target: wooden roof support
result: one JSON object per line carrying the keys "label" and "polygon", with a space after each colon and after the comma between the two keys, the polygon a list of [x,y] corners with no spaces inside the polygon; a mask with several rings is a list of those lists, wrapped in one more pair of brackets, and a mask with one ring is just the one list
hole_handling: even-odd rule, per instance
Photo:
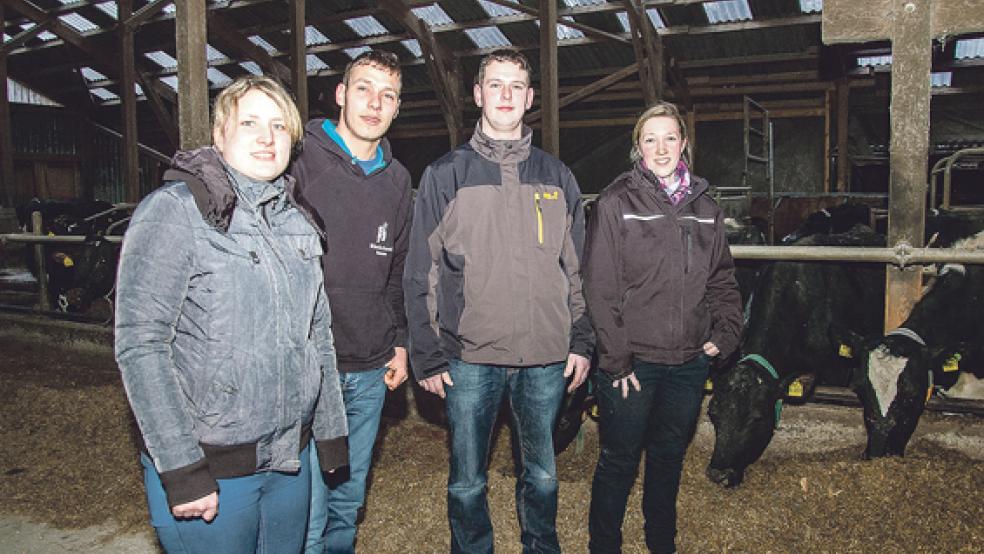
{"label": "wooden roof support", "polygon": [[847,192],[849,187],[850,158],[849,151],[849,107],[850,87],[847,77],[837,80],[836,89],[836,121],[837,158],[836,191],[841,192]]}
{"label": "wooden roof support", "polygon": [[555,0],[548,0],[540,3],[540,66],[541,108],[538,113],[541,114],[541,146],[543,150],[555,156],[560,156],[560,141],[558,91],[559,80],[558,74],[557,27],[557,4]]}
{"label": "wooden roof support", "polygon": [[623,0],[628,18],[633,47],[639,67],[639,73],[645,105],[649,106],[663,98],[665,78],[664,71],[662,42],[648,17],[644,3],[640,0]]}
{"label": "wooden roof support", "polygon": [[[562,25],[578,30],[586,35],[605,40],[609,40],[629,44],[630,40],[620,35],[607,32],[572,20],[565,20],[561,21]],[[489,3],[498,5],[512,9],[541,20],[542,22],[541,10],[531,8],[513,0],[487,0]],[[486,25],[495,25],[497,20],[502,18],[493,18],[485,22]],[[554,10],[559,19],[559,12],[554,5]],[[541,1],[541,6],[545,3]]]}
{"label": "wooden roof support", "polygon": [[126,18],[119,16],[119,19],[125,27],[134,30],[149,19],[155,16],[167,6],[173,3],[173,0],[153,0]]}
{"label": "wooden roof support", "polygon": [[[888,245],[906,242],[915,248],[923,245],[929,146],[931,48],[934,37],[984,29],[984,10],[979,10],[979,0],[874,0],[862,9],[852,0],[829,0],[824,4],[822,32],[823,41],[828,44],[842,42],[864,42],[889,39],[892,43],[892,66],[890,116],[891,131]],[[888,265],[886,283],[885,331],[893,329],[902,323],[921,296],[921,269],[915,266],[901,270]]]}
{"label": "wooden roof support", "polygon": [[289,24],[291,36],[290,76],[295,99],[303,123],[308,121],[309,115],[309,104],[306,55],[307,57],[305,32],[306,20],[306,0],[295,0],[289,4],[290,15]]}
{"label": "wooden roof support", "polygon": [[[15,176],[13,166],[12,128],[9,105],[9,95],[7,83],[7,52],[0,52],[0,194],[0,206],[13,207],[15,188]],[[4,28],[5,20],[4,5],[0,3],[0,28]]]}
{"label": "wooden roof support", "polygon": [[53,22],[49,20],[43,23],[34,25],[32,28],[25,30],[12,37],[11,40],[4,42],[0,48],[0,55],[7,55],[27,41],[35,37],[45,31],[49,30]]}
{"label": "wooden roof support", "polygon": [[[594,94],[609,87],[613,84],[618,82],[638,72],[639,64],[636,62],[609,75],[595,81],[561,98],[557,102],[557,108],[558,110]],[[526,118],[527,124],[539,119],[542,115],[542,109],[528,114]],[[545,95],[541,95],[542,100]]]}
{"label": "wooden roof support", "polygon": [[179,87],[178,116],[180,149],[191,149],[211,144],[211,137],[209,121],[209,101],[205,44],[207,40],[205,0],[176,0],[176,17],[175,24]]}
{"label": "wooden roof support", "polygon": [[[222,16],[220,12],[209,12],[208,19],[208,30],[214,45],[224,52],[238,58],[237,64],[244,59],[256,62],[263,70],[267,74],[287,85],[292,82],[291,70],[284,64],[276,60],[262,48],[251,42]],[[304,1],[290,3],[293,12],[293,6],[301,4],[303,10]],[[302,24],[302,42],[303,40],[303,22]]]}
{"label": "wooden roof support", "polygon": [[[139,163],[136,96],[134,85],[136,81],[134,35],[133,30],[122,23],[118,28],[119,37],[120,79],[119,95],[121,99],[121,142],[123,188],[126,202],[137,202],[140,198]],[[133,14],[133,0],[117,0],[119,20],[125,20]]]}
{"label": "wooden roof support", "polygon": [[[149,105],[166,137],[171,145],[175,150],[179,148],[179,135],[174,116],[172,112],[165,103],[160,93],[160,89],[167,87],[158,87],[159,81],[148,78],[144,73],[137,71],[136,78],[144,92]],[[171,103],[176,105],[176,98]]]}
{"label": "wooden roof support", "polygon": [[448,133],[451,149],[462,143],[464,129],[463,116],[463,94],[455,60],[453,56],[437,42],[429,27],[414,14],[403,0],[378,0],[378,5],[385,9],[411,33],[419,42],[436,95],[440,102]]}

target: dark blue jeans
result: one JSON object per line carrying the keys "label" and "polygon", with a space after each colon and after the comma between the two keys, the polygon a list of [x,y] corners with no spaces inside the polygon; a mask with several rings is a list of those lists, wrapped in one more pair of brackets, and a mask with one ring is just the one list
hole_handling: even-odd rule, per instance
{"label": "dark blue jeans", "polygon": [[519,442],[520,473],[516,485],[516,502],[524,553],[560,553],[556,530],[557,498],[558,486],[552,440],[552,432],[563,396],[566,381],[563,375],[564,364],[518,368],[472,364],[452,359],[449,370],[453,385],[447,388],[447,411],[451,441],[451,454],[448,490],[448,510],[451,533],[451,552],[456,553],[478,554],[494,552],[493,532],[486,496],[487,473],[491,435],[503,397],[508,395],[511,409],[511,421]]}
{"label": "dark blue jeans", "polygon": [[650,551],[656,553],[671,553],[675,551],[676,519],[676,505],[684,456],[695,429],[701,406],[703,386],[708,375],[709,358],[702,354],[694,360],[678,366],[670,366],[639,362],[632,365],[641,386],[641,392],[630,387],[628,398],[622,398],[621,388],[612,388],[613,381],[602,372],[596,374],[596,390],[600,411],[600,456],[593,480],[589,520],[589,549],[592,554],[621,553],[622,537],[621,530],[629,494],[636,479],[642,450],[646,453],[642,509],[644,514],[646,543]]}

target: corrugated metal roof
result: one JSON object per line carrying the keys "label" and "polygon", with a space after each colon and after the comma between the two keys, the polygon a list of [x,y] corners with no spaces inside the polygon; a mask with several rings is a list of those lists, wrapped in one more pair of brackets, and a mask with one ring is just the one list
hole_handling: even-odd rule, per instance
{"label": "corrugated metal roof", "polygon": [[89,90],[90,93],[98,98],[103,101],[114,100],[119,99],[119,96],[105,88],[101,87],[97,87]]}
{"label": "corrugated metal roof", "polygon": [[563,0],[563,3],[568,7],[576,7],[596,5],[603,4],[607,3],[607,0]]}
{"label": "corrugated metal roof", "polygon": [[96,7],[114,19],[118,19],[118,7],[116,2],[107,2],[105,3],[97,4]]}
{"label": "corrugated metal roof", "polygon": [[10,103],[28,104],[35,105],[60,106],[59,104],[39,93],[12,79],[7,78],[7,87],[8,99]]}
{"label": "corrugated metal roof", "polygon": [[223,53],[209,44],[206,44],[206,57],[209,62],[217,60],[227,59],[228,57]]}
{"label": "corrugated metal roof", "polygon": [[253,75],[258,75],[262,74],[262,70],[259,65],[255,62],[251,61],[246,61],[244,62],[240,62],[239,65],[248,72]]}
{"label": "corrugated metal roof", "polygon": [[483,27],[468,29],[464,31],[478,48],[490,48],[511,46],[511,43],[498,27],[492,26]]}
{"label": "corrugated metal roof", "polygon": [[455,23],[446,12],[437,3],[429,6],[423,6],[412,8],[412,12],[418,17],[426,22],[430,27],[436,27]]}
{"label": "corrugated metal roof", "polygon": [[709,22],[713,24],[718,23],[734,22],[752,19],[751,11],[746,0],[721,0],[717,1],[703,3],[702,5]]}
{"label": "corrugated metal roof", "polygon": [[105,80],[106,76],[99,72],[87,66],[80,67],[80,71],[84,79],[88,81],[94,81]]}
{"label": "corrugated metal roof", "polygon": [[[567,26],[561,23],[557,23],[557,38],[559,41],[566,40],[583,38],[585,36],[583,32],[575,28]],[[561,18],[563,20],[570,21],[574,21],[573,17],[566,16]]]}
{"label": "corrugated metal roof", "polygon": [[161,77],[160,81],[167,85],[175,91],[177,91],[178,87],[178,78],[176,75]]}
{"label": "corrugated metal roof", "polygon": [[[665,28],[666,27],[656,7],[647,9],[647,14],[654,27],[657,29]],[[623,11],[616,13],[616,16],[624,32],[630,32],[630,27],[627,13]]]}
{"label": "corrugated metal roof", "polygon": [[308,54],[306,57],[306,68],[308,73],[314,72],[320,70],[330,68],[327,64],[316,55],[312,54]]}
{"label": "corrugated metal roof", "polygon": [[70,13],[59,16],[59,18],[62,22],[78,31],[78,32],[83,33],[89,32],[98,29],[99,27],[84,17],[76,13]]}
{"label": "corrugated metal roof", "polygon": [[256,45],[262,48],[270,54],[276,50],[274,46],[264,39],[258,35],[248,36],[248,40],[249,40]]}
{"label": "corrugated metal roof", "polygon": [[804,13],[821,13],[823,5],[823,0],[799,0],[800,10]]}
{"label": "corrugated metal roof", "polygon": [[504,6],[490,2],[486,0],[478,0],[480,5],[490,17],[497,17],[513,15],[520,13],[517,10]]}
{"label": "corrugated metal roof", "polygon": [[211,67],[207,68],[207,78],[213,85],[218,86],[224,86],[230,83],[232,80],[230,77],[218,69]]}
{"label": "corrugated metal roof", "polygon": [[364,16],[345,20],[345,24],[348,26],[361,37],[366,37],[384,35],[390,33],[374,16]]}
{"label": "corrugated metal roof", "polygon": [[422,57],[422,50],[419,44],[419,41],[415,39],[408,39],[406,40],[402,40],[401,43],[406,49],[407,51],[411,53],[414,58],[418,58]]}
{"label": "corrugated metal roof", "polygon": [[952,72],[935,72],[931,74],[931,87],[947,87],[951,86],[952,78]]}
{"label": "corrugated metal roof", "polygon": [[984,58],[984,38],[977,38],[975,39],[963,39],[957,40],[955,51],[955,59]]}
{"label": "corrugated metal roof", "polygon": [[892,64],[892,55],[884,55],[882,56],[866,56],[857,58],[857,65],[860,67],[864,67],[887,66]]}
{"label": "corrugated metal roof", "polygon": [[173,69],[177,67],[177,60],[165,52],[158,50],[159,51],[148,52],[143,55],[163,68],[168,69]]}
{"label": "corrugated metal roof", "polygon": [[307,46],[326,44],[331,43],[331,40],[319,30],[313,26],[309,25],[305,27],[305,41]]}
{"label": "corrugated metal roof", "polygon": [[362,47],[347,48],[343,50],[350,58],[354,59],[361,54],[373,50],[367,46],[360,46]]}

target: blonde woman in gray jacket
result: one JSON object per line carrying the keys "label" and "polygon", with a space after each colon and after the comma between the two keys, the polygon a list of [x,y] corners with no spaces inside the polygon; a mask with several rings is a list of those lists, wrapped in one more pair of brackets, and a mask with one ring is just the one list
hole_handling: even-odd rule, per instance
{"label": "blonde woman in gray jacket", "polygon": [[[320,262],[321,239],[310,219],[294,202],[292,177],[284,174],[293,146],[301,136],[301,120],[294,104],[282,86],[265,77],[247,77],[236,80],[216,98],[213,131],[214,146],[176,153],[162,187],[147,197],[136,210],[123,245],[118,278],[115,351],[131,406],[141,431],[145,449],[141,456],[151,521],[167,552],[235,553],[256,552],[300,552],[304,540],[311,471],[330,471],[346,463],[346,426]],[[313,435],[322,468],[309,468],[308,446]]]}

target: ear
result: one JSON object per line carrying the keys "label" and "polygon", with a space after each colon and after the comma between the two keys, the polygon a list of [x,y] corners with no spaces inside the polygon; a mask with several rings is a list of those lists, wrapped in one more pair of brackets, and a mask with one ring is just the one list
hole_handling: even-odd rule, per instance
{"label": "ear", "polygon": [[217,150],[221,153],[224,147],[224,131],[220,126],[215,126],[212,131],[213,144]]}
{"label": "ear", "polygon": [[477,82],[473,87],[473,95],[474,101],[477,107],[482,108],[483,106],[481,86]]}
{"label": "ear", "polygon": [[336,87],[335,93],[335,97],[336,105],[340,108],[344,108],[345,104],[345,93],[347,88],[344,83],[339,83]]}
{"label": "ear", "polygon": [[532,105],[535,93],[534,89],[530,86],[527,90],[527,97],[525,107],[526,111],[530,109]]}

